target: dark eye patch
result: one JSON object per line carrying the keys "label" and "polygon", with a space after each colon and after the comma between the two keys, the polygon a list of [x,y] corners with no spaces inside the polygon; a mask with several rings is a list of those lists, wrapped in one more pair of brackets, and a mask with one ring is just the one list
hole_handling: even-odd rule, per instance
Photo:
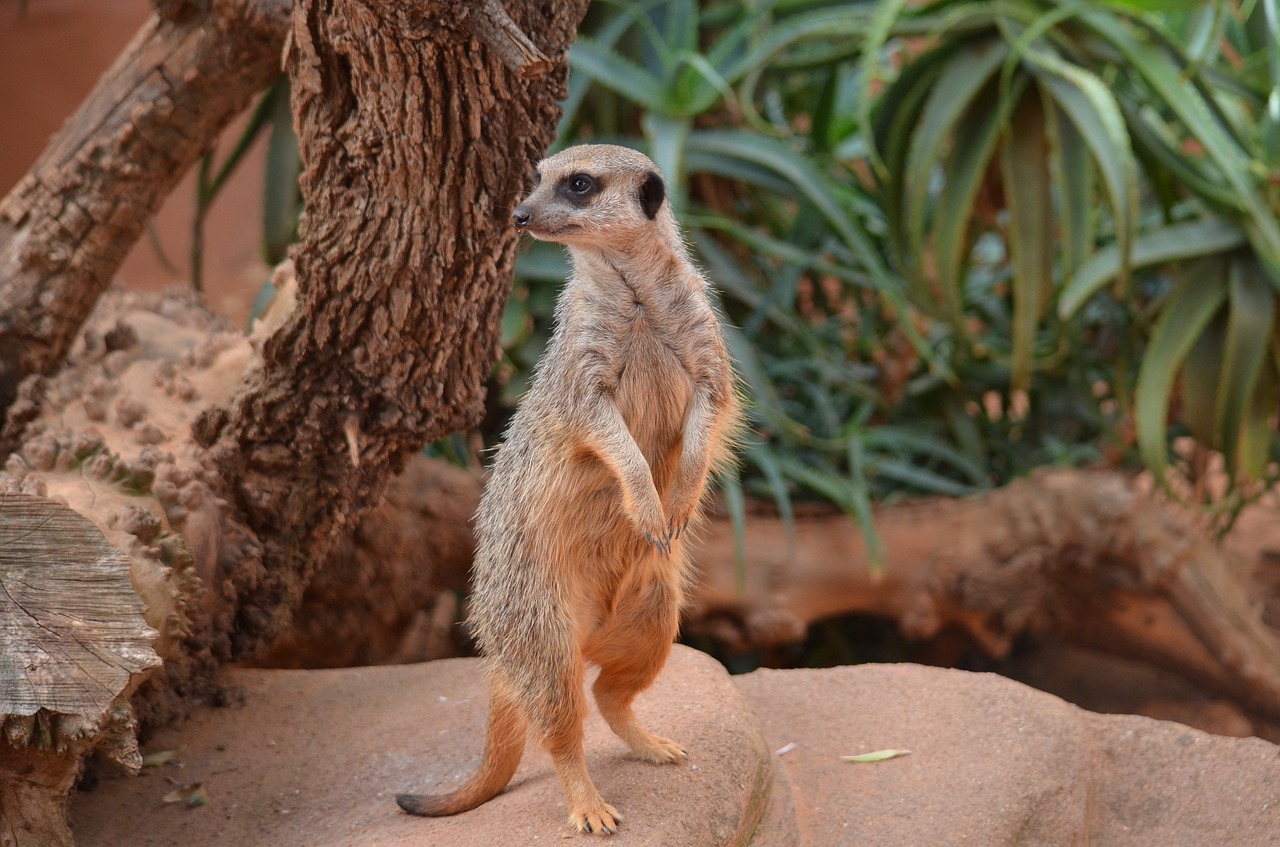
{"label": "dark eye patch", "polygon": [[580,207],[587,205],[591,198],[600,192],[601,184],[597,179],[587,173],[575,173],[562,178],[557,185],[557,193],[573,205]]}

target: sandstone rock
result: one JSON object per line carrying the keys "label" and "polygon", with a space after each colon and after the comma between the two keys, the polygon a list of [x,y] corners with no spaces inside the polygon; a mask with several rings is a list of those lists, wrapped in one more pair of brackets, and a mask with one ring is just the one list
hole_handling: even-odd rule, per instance
{"label": "sandstone rock", "polygon": [[[651,728],[687,744],[692,760],[682,767],[657,767],[627,759],[624,747],[593,713],[587,725],[587,757],[599,789],[626,817],[621,834],[601,844],[730,847],[917,847],[925,845],[1144,847],[1258,847],[1275,844],[1280,827],[1280,748],[1262,740],[1225,738],[1149,718],[1093,714],[1003,677],[905,665],[870,665],[823,670],[763,671],[730,680],[712,659],[678,646],[662,676],[636,709]],[[508,791],[472,812],[446,819],[409,818],[393,805],[396,791],[447,791],[474,773],[482,746],[486,699],[476,660],[445,660],[421,665],[316,671],[242,670],[228,674],[227,685],[243,690],[243,705],[202,711],[186,723],[157,733],[145,751],[179,750],[174,762],[134,779],[108,779],[72,803],[74,830],[79,846],[364,847],[416,844],[454,847],[598,842],[567,827],[562,792],[547,755],[532,743]],[[202,784],[209,803],[196,809],[162,801],[179,785]],[[887,748],[910,749],[911,755],[874,764],[846,764],[839,757]]]}
{"label": "sandstone rock", "polygon": [[[874,846],[944,845],[1082,845],[1116,847],[1223,845],[1246,847],[1276,844],[1280,827],[1280,748],[1262,740],[1215,737],[1180,725],[1141,717],[1097,715],[998,676],[904,665],[866,665],[825,670],[761,671],[735,679],[762,721],[768,741],[792,786],[801,844]],[[889,748],[912,750],[909,756],[871,764],[848,764],[839,757]],[[775,842],[760,839],[758,847],[774,847]]]}
{"label": "sandstone rock", "polygon": [[[227,685],[243,689],[243,706],[204,710],[184,724],[158,732],[144,751],[181,750],[172,762],[134,779],[108,779],[72,800],[73,828],[79,847],[214,847],[373,847],[377,845],[502,845],[557,844],[571,835],[562,789],[547,755],[532,741],[508,791],[474,811],[451,818],[429,819],[405,816],[391,799],[397,791],[448,791],[475,772],[482,748],[487,699],[477,660],[446,660],[419,665],[315,671],[242,670],[228,673]],[[770,783],[770,760],[755,720],[722,667],[701,653],[678,646],[660,679],[637,702],[637,712],[652,730],[678,740],[691,752],[688,764],[656,767],[626,758],[626,749],[594,712],[587,723],[587,759],[597,787],[626,817],[617,844],[691,847],[746,844],[758,825]],[[162,800],[181,785],[202,784],[209,803],[195,808]]]}

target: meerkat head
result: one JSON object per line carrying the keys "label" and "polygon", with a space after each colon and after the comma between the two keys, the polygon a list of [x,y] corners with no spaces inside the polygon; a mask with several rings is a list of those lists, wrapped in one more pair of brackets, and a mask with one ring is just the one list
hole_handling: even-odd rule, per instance
{"label": "meerkat head", "polygon": [[614,246],[640,236],[656,227],[666,196],[665,183],[656,165],[646,156],[628,148],[610,145],[582,145],[569,148],[540,162],[535,172],[535,188],[512,214],[517,229],[541,240],[560,242],[572,246]]}

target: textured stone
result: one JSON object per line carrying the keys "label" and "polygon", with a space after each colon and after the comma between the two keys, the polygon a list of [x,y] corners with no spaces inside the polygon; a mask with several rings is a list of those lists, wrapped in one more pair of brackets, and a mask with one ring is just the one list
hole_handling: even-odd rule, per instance
{"label": "textured stone", "polygon": [[[226,684],[243,690],[243,706],[204,710],[185,723],[158,732],[143,753],[181,748],[176,764],[146,770],[141,778],[103,780],[95,790],[73,797],[72,820],[78,847],[172,847],[366,847],[417,844],[463,845],[556,844],[571,835],[562,789],[546,753],[532,739],[509,789],[477,809],[452,818],[430,819],[405,816],[392,801],[397,791],[448,791],[475,773],[482,750],[487,699],[478,661],[459,659],[416,665],[316,671],[242,670],[227,674]],[[625,817],[619,844],[687,847],[746,844],[758,824],[770,785],[769,760],[756,721],[722,667],[701,653],[677,646],[662,676],[637,702],[637,714],[653,731],[680,741],[690,752],[688,764],[661,767],[632,760],[595,711],[587,721],[586,757],[598,789]],[[174,783],[203,783],[209,803],[195,809],[162,802]]]}
{"label": "textured stone", "polygon": [[[1094,714],[1000,676],[906,665],[866,665],[825,670],[761,671],[735,679],[761,719],[769,744],[792,786],[801,844],[876,846],[928,845],[1154,847],[1232,844],[1237,847],[1274,845],[1280,828],[1280,748],[1262,740],[1217,737],[1178,724],[1141,717]],[[873,764],[848,764],[839,757],[883,749],[909,749],[910,755]],[[761,839],[754,843],[766,847],[790,843]]]}
{"label": "textured stone", "polygon": [[[1003,677],[907,665],[869,665],[823,670],[761,671],[731,680],[706,656],[678,646],[663,675],[636,708],[651,729],[685,743],[692,757],[686,766],[653,766],[627,759],[625,749],[594,713],[587,723],[587,759],[598,788],[625,816],[618,845],[800,847],[897,847],[966,845],[1036,847],[1272,846],[1280,829],[1280,748],[1262,740],[1217,737],[1177,724],[1140,717],[1093,714]],[[324,671],[234,671],[225,680],[243,691],[243,705],[208,710],[155,735],[144,752],[179,749],[175,762],[132,780],[110,779],[72,801],[74,830],[79,846],[359,847],[438,843],[455,847],[596,842],[566,826],[563,794],[547,755],[532,742],[509,789],[474,811],[446,819],[422,819],[401,814],[391,798],[396,791],[448,791],[475,772],[482,746],[486,697],[476,660],[447,660],[419,665]],[[202,783],[210,801],[199,809],[161,802],[175,784]],[[848,764],[839,757],[887,748],[910,749],[908,756],[872,764]]]}

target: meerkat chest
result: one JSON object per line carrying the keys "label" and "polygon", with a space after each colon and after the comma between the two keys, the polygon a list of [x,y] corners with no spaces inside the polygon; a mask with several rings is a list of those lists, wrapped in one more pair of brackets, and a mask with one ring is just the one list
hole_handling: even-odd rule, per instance
{"label": "meerkat chest", "polygon": [[645,327],[643,321],[638,321],[620,351],[616,401],[629,429],[651,464],[678,444],[693,389],[691,377],[675,351],[665,343],[661,336]]}

